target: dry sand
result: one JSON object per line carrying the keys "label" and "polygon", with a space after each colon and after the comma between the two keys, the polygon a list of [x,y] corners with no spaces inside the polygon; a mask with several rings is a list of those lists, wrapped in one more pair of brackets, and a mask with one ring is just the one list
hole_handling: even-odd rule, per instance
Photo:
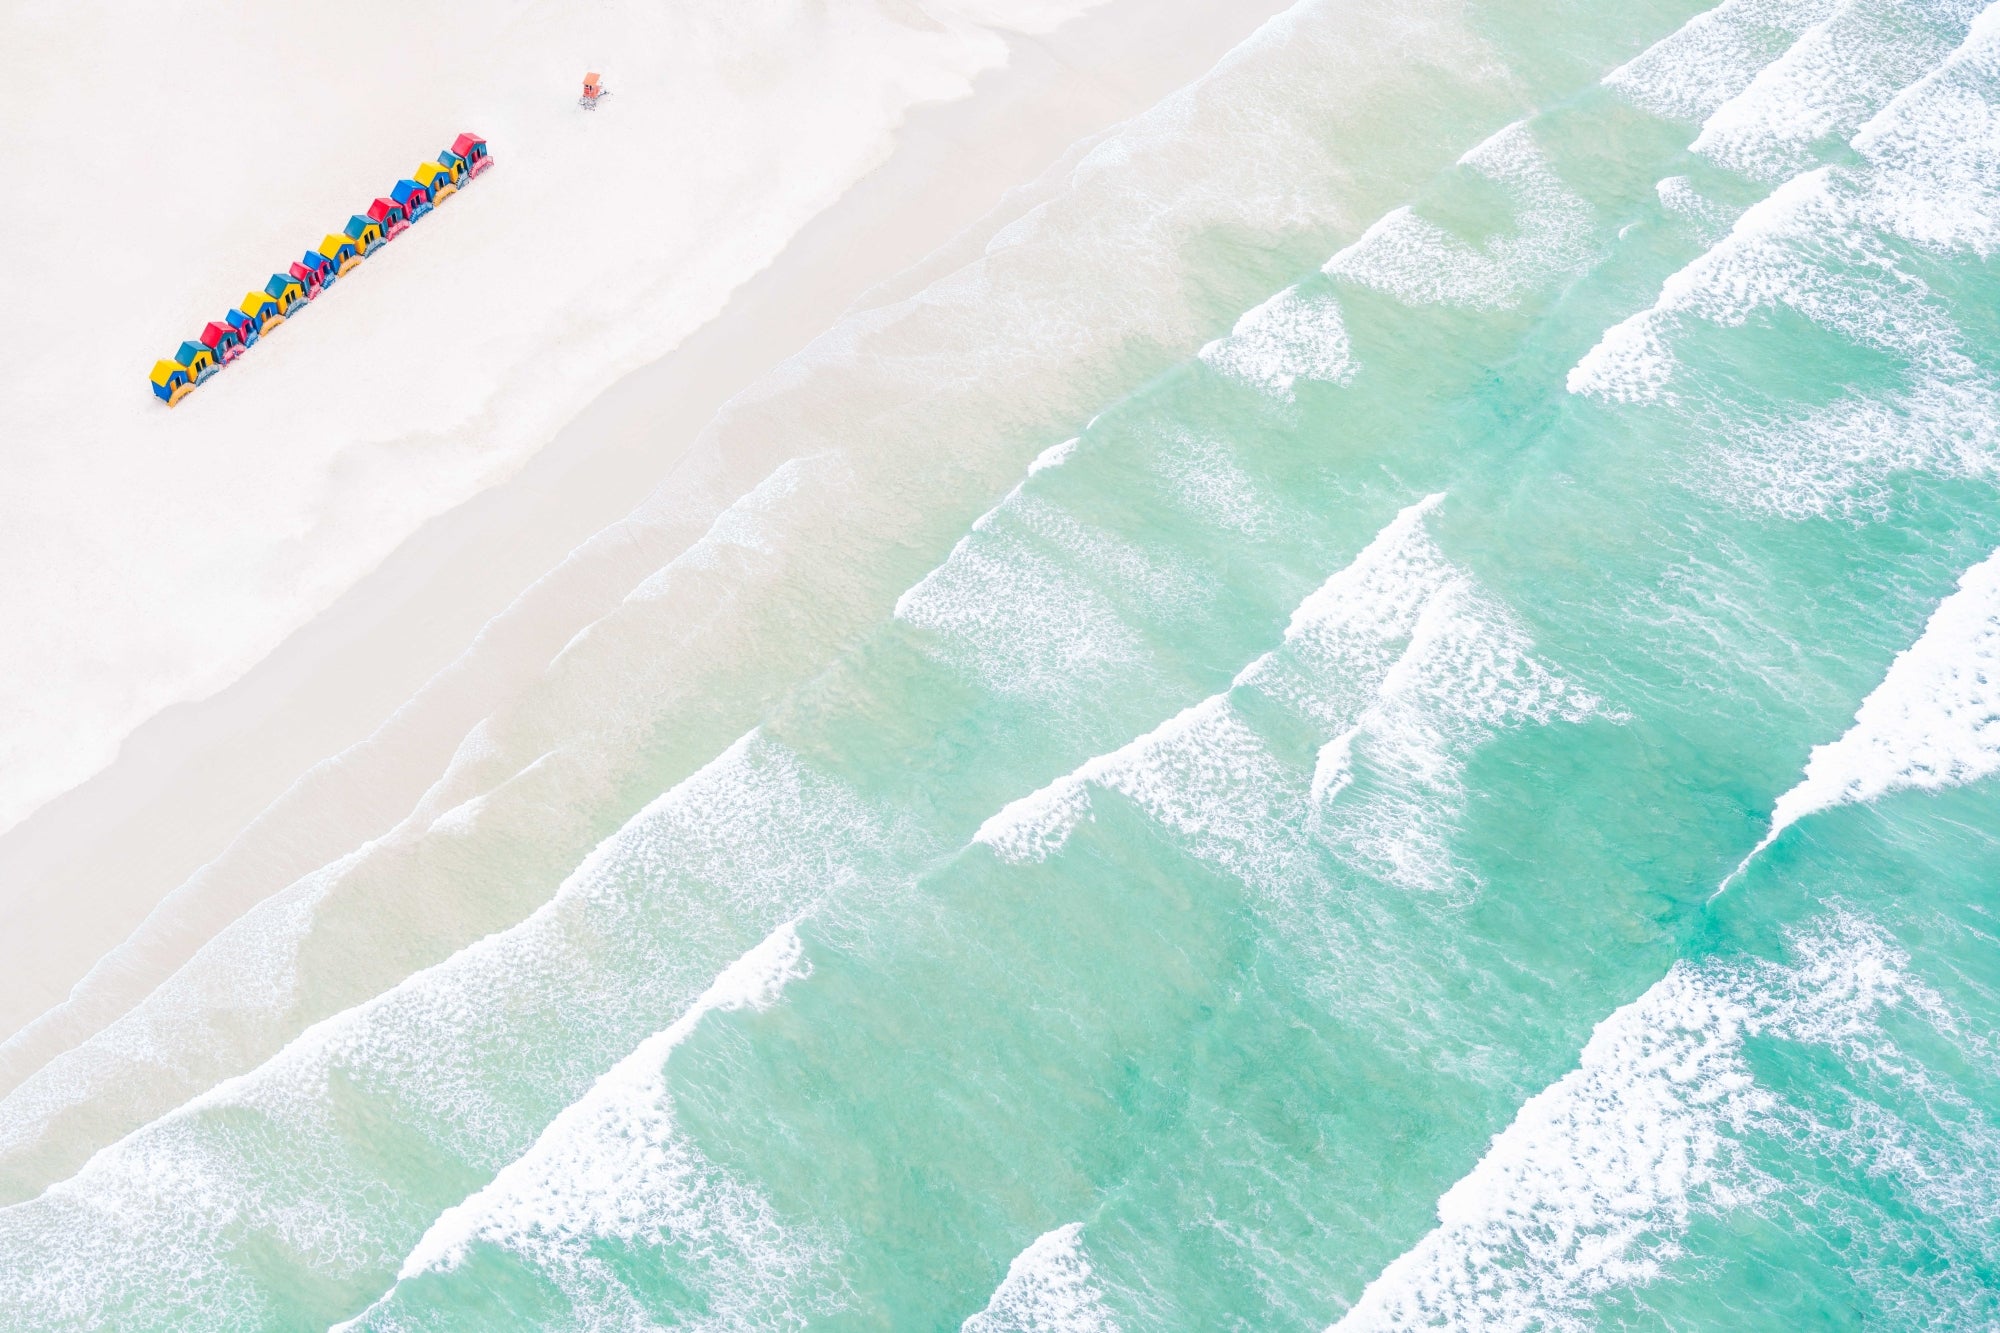
{"label": "dry sand", "polygon": [[723,314],[673,353],[623,380],[570,424],[514,478],[426,525],[335,604],[222,694],[162,713],[127,741],[113,767],[39,810],[0,841],[0,1032],[0,1093],[131,1005],[250,902],[379,835],[410,809],[470,727],[658,559],[619,529],[592,541],[655,487],[722,404],[866,297],[907,290],[1038,201],[1068,151],[1198,76],[1284,4],[1277,0],[1115,0],[1045,38],[1017,40],[1009,67],[982,78],[969,100],[920,108],[901,129],[893,157],[797,236],[776,264],[738,291]]}

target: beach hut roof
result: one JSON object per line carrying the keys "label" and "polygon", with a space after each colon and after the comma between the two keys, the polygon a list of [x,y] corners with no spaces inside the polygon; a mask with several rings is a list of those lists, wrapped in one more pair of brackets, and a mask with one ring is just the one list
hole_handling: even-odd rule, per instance
{"label": "beach hut roof", "polygon": [[195,357],[211,355],[209,348],[202,343],[191,340],[183,342],[177,350],[176,356],[183,366],[191,365]]}
{"label": "beach hut roof", "polygon": [[402,212],[403,206],[402,202],[386,195],[372,200],[368,214],[379,221],[381,215],[393,210]]}
{"label": "beach hut roof", "polygon": [[354,243],[352,238],[344,234],[335,233],[328,235],[323,239],[321,249],[323,255],[330,251],[337,254],[343,248],[350,249],[354,248]]}
{"label": "beach hut roof", "polygon": [[212,347],[223,337],[236,337],[235,330],[224,322],[211,321],[201,330],[201,342]]}
{"label": "beach hut roof", "polygon": [[468,156],[475,146],[484,146],[487,142],[482,136],[469,132],[458,134],[451,146],[452,151],[462,156]]}
{"label": "beach hut roof", "polygon": [[324,255],[312,250],[304,252],[303,261],[303,266],[315,272],[322,271],[329,266],[329,261]]}
{"label": "beach hut roof", "polygon": [[428,193],[425,187],[413,179],[406,178],[399,181],[392,187],[391,196],[400,202],[406,199],[410,194],[418,192]]}
{"label": "beach hut roof", "polygon": [[150,377],[153,383],[163,385],[170,384],[176,376],[186,379],[187,371],[186,366],[171,360],[159,360],[153,368]]}
{"label": "beach hut roof", "polygon": [[275,286],[282,290],[286,287],[302,287],[303,285],[297,277],[289,273],[274,273],[266,286],[266,293],[276,296],[277,292],[272,292],[271,288]]}

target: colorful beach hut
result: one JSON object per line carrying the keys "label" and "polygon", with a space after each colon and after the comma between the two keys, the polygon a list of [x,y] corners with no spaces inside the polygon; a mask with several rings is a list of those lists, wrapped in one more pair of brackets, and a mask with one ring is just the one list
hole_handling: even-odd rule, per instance
{"label": "colorful beach hut", "polygon": [[261,334],[284,323],[284,318],[276,299],[263,291],[253,291],[246,295],[239,307],[240,312],[253,320]]}
{"label": "colorful beach hut", "polygon": [[486,139],[467,131],[458,135],[451,145],[451,151],[465,159],[470,175],[476,177],[492,164]]}
{"label": "colorful beach hut", "polygon": [[383,243],[384,238],[381,226],[371,217],[358,214],[350,217],[343,230],[355,243],[364,256],[370,254]]}
{"label": "colorful beach hut", "polygon": [[225,319],[238,335],[246,349],[257,344],[261,335],[261,328],[258,320],[239,309],[233,309],[225,313]]}
{"label": "colorful beach hut", "polygon": [[338,274],[343,276],[362,260],[356,241],[344,234],[329,234],[323,240],[318,252],[331,263]]}
{"label": "colorful beach hut", "polygon": [[182,342],[174,358],[187,372],[193,383],[198,385],[218,370],[219,365],[210,349],[201,342],[191,340]]}
{"label": "colorful beach hut", "polygon": [[306,297],[305,287],[301,280],[288,274],[274,274],[266,284],[264,291],[278,302],[280,314],[289,318]]}
{"label": "colorful beach hut", "polygon": [[445,198],[456,191],[455,181],[449,168],[434,162],[428,162],[420,165],[415,174],[416,181],[429,191],[433,205],[441,204]]}
{"label": "colorful beach hut", "polygon": [[315,251],[306,251],[301,261],[290,266],[289,272],[305,286],[308,299],[316,299],[326,287],[332,286],[336,278],[331,262]]}
{"label": "colorful beach hut", "polygon": [[392,187],[390,198],[404,208],[408,221],[413,223],[432,210],[430,191],[414,180],[405,178]]}
{"label": "colorful beach hut", "polygon": [[184,366],[173,360],[161,360],[156,363],[150,375],[150,381],[154,394],[170,406],[175,405],[195,387]]}
{"label": "colorful beach hut", "polygon": [[367,212],[369,217],[381,228],[384,241],[393,239],[410,226],[407,210],[401,204],[389,197],[378,197],[369,206]]}
{"label": "colorful beach hut", "polygon": [[229,323],[212,321],[201,330],[200,341],[209,348],[220,364],[227,365],[242,355],[245,348],[240,336]]}
{"label": "colorful beach hut", "polygon": [[454,184],[462,184],[469,165],[463,156],[447,148],[437,156],[436,161],[450,171]]}

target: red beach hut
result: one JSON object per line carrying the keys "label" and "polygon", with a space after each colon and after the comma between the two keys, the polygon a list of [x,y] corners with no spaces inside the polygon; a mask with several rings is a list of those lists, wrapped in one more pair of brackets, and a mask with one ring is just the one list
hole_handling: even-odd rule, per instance
{"label": "red beach hut", "polygon": [[492,164],[486,139],[469,131],[456,136],[449,150],[466,161],[468,174],[475,178]]}
{"label": "red beach hut", "polygon": [[410,222],[404,207],[392,198],[378,197],[369,206],[366,214],[378,224],[385,240],[392,239],[409,228]]}
{"label": "red beach hut", "polygon": [[205,325],[200,334],[200,340],[222,364],[229,364],[242,355],[244,350],[242,339],[235,329],[226,323],[212,321]]}

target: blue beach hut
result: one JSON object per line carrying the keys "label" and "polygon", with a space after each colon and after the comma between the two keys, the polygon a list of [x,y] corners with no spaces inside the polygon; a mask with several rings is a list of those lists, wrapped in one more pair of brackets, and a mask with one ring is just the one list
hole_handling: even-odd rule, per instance
{"label": "blue beach hut", "polygon": [[280,313],[288,317],[306,300],[304,284],[298,279],[287,274],[273,274],[265,287],[265,293],[277,301]]}
{"label": "blue beach hut", "polygon": [[327,287],[333,285],[337,277],[331,262],[317,251],[305,251],[300,263],[292,267],[292,276],[299,278],[306,286],[308,299],[315,299]]}
{"label": "blue beach hut", "polygon": [[239,357],[245,348],[239,334],[226,322],[212,321],[203,327],[199,340],[208,347],[219,363],[225,367]]}
{"label": "blue beach hut", "polygon": [[434,206],[428,189],[414,180],[406,178],[397,182],[390,192],[390,198],[403,207],[409,221],[413,223],[432,211]]}
{"label": "blue beach hut", "polygon": [[359,247],[353,239],[343,234],[329,234],[322,241],[320,252],[334,267],[337,273],[344,276],[351,268],[361,262]]}
{"label": "blue beach hut", "polygon": [[155,395],[170,406],[174,406],[195,388],[184,365],[172,360],[161,360],[156,363],[149,378],[152,389]]}
{"label": "blue beach hut", "polygon": [[182,343],[173,357],[187,372],[194,384],[199,385],[220,368],[212,351],[201,342],[190,340]]}
{"label": "blue beach hut", "polygon": [[226,313],[225,319],[240,338],[245,348],[256,345],[261,336],[261,325],[259,321],[240,309],[232,309]]}
{"label": "blue beach hut", "polygon": [[356,245],[364,256],[370,254],[383,243],[382,227],[371,217],[357,214],[351,217],[343,228],[344,232]]}
{"label": "blue beach hut", "polygon": [[262,291],[254,291],[247,294],[238,308],[240,312],[254,321],[260,332],[268,332],[285,322],[277,299]]}

